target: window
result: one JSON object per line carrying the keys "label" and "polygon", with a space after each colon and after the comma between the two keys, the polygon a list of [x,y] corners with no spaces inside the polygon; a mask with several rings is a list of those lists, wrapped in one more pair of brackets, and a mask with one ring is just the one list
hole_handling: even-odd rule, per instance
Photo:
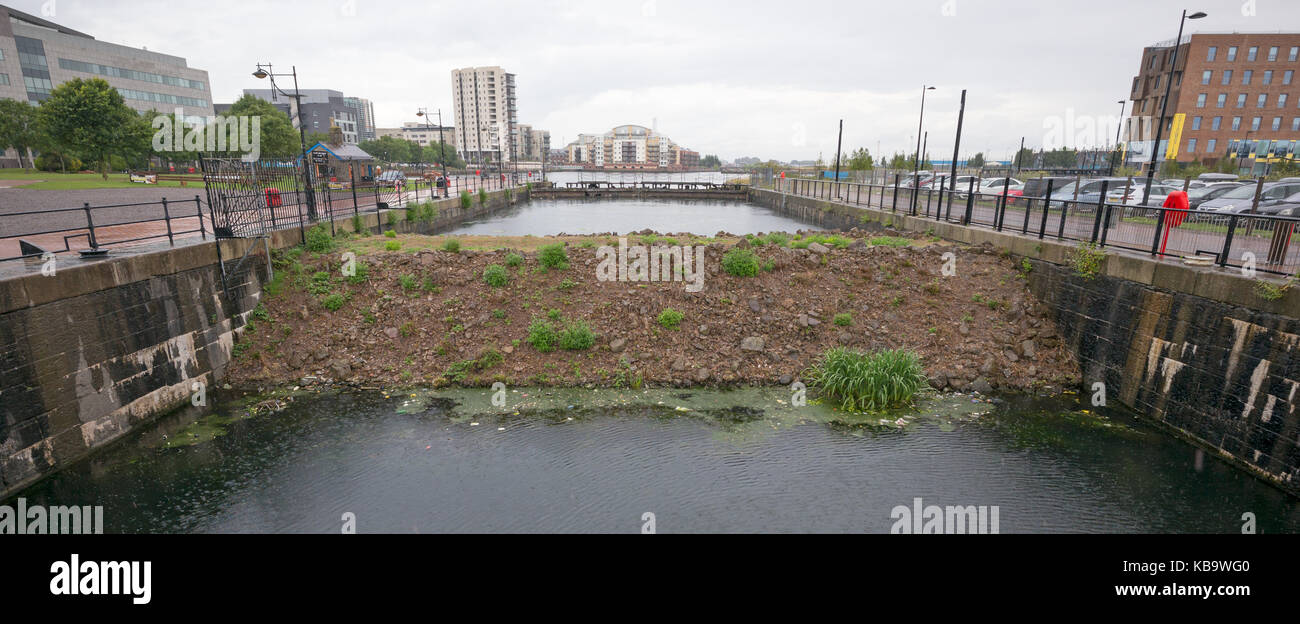
{"label": "window", "polygon": [[1217,146],[1217,139],[1208,139],[1206,147],[1206,154],[1213,154]]}
{"label": "window", "polygon": [[1211,130],[1215,131],[1220,130],[1221,126],[1222,117],[1217,116],[1212,119]]}
{"label": "window", "polygon": [[1267,94],[1260,93],[1257,99],[1257,108],[1265,108],[1267,99]]}
{"label": "window", "polygon": [[1198,116],[1192,118],[1192,122],[1191,127],[1192,130],[1199,130],[1201,126],[1202,117]]}
{"label": "window", "polygon": [[1263,73],[1262,85],[1267,85],[1271,84],[1272,80],[1273,72],[1272,70],[1266,70]]}
{"label": "window", "polygon": [[1242,76],[1242,85],[1249,85],[1253,74],[1253,70],[1244,70]]}
{"label": "window", "polygon": [[0,86],[6,86],[10,84],[8,75],[4,73],[0,73]]}
{"label": "window", "polygon": [[1222,73],[1221,85],[1227,85],[1231,84],[1232,70],[1224,70]]}
{"label": "window", "polygon": [[1154,83],[1154,87],[1155,89],[1159,89],[1162,76],[1158,75],[1155,78]]}
{"label": "window", "polygon": [[1150,69],[1154,69],[1156,61],[1156,57],[1154,54],[1149,58],[1149,62],[1148,67]]}
{"label": "window", "polygon": [[1227,94],[1223,93],[1220,93],[1217,98],[1217,108],[1221,108],[1225,107]]}
{"label": "window", "polygon": [[1293,70],[1286,70],[1283,75],[1282,84],[1285,85],[1289,85],[1292,83],[1294,72]]}
{"label": "window", "polygon": [[1238,116],[1232,117],[1231,130],[1236,131],[1240,130],[1242,118]]}
{"label": "window", "polygon": [[1287,100],[1288,94],[1282,93],[1283,94],[1278,94],[1277,99],[1277,108],[1285,108]]}
{"label": "window", "polygon": [[1251,46],[1248,50],[1247,60],[1251,62],[1255,61],[1257,58],[1258,46]]}
{"label": "window", "polygon": [[1278,52],[1278,46],[1273,46],[1269,48],[1267,61],[1272,62],[1277,60]]}
{"label": "window", "polygon": [[1251,131],[1256,131],[1260,130],[1262,118],[1257,116],[1252,118],[1251,127]]}
{"label": "window", "polygon": [[1202,93],[1197,96],[1196,106],[1199,108],[1203,108],[1205,106],[1206,98],[1206,94]]}
{"label": "window", "polygon": [[1211,69],[1203,71],[1201,83],[1202,85],[1206,85],[1210,84],[1212,73]]}
{"label": "window", "polygon": [[153,73],[59,58],[59,68],[73,71],[96,74],[112,77],[117,77],[140,81],[201,90],[207,90],[204,82]]}
{"label": "window", "polygon": [[1300,56],[1300,47],[1296,47],[1292,46],[1289,51],[1288,61],[1293,62],[1297,61]]}
{"label": "window", "polygon": [[1217,46],[1210,46],[1207,51],[1207,62],[1211,62],[1215,61],[1217,53]]}
{"label": "window", "polygon": [[1244,108],[1246,99],[1246,94],[1243,93],[1238,95],[1236,106],[1238,108]]}
{"label": "window", "polygon": [[1291,126],[1291,131],[1296,132],[1300,131],[1300,117],[1294,117]]}
{"label": "window", "polygon": [[1196,149],[1197,139],[1193,138],[1189,138],[1187,142],[1186,152],[1190,154],[1195,153]]}
{"label": "window", "polygon": [[1272,123],[1271,128],[1274,132],[1280,130],[1282,121],[1282,117],[1274,117]]}

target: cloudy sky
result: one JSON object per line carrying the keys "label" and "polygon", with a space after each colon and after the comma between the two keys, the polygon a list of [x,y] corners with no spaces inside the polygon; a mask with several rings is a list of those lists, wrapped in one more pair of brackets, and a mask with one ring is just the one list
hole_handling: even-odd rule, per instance
{"label": "cloudy sky", "polygon": [[833,156],[838,120],[844,119],[844,151],[859,147],[887,153],[914,149],[922,84],[936,85],[925,100],[930,152],[937,159],[951,156],[961,90],[968,90],[961,152],[1006,157],[1023,137],[1035,148],[1064,126],[1079,141],[1110,142],[1121,99],[1126,98],[1144,46],[1175,38],[1181,9],[1206,11],[1208,18],[1188,22],[1187,32],[1273,32],[1300,29],[1300,3],[1295,0],[1200,0],[1195,6],[1162,0],[861,0],[850,2],[735,0],[573,0],[524,2],[380,0],[2,0],[7,4],[108,41],[186,57],[190,65],[209,71],[215,102],[232,102],[244,89],[266,87],[250,75],[259,60],[286,70],[296,64],[303,88],[328,88],[373,100],[380,127],[414,120],[417,107],[439,108],[451,124],[451,68],[495,64],[517,74],[519,121],[552,131],[552,146],[626,123],[653,125],[681,145],[728,160],[745,155],[786,160]]}

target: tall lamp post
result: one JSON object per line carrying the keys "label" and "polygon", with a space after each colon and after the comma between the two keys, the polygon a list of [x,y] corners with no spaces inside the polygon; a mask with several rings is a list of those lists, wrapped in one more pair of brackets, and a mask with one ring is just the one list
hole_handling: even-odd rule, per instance
{"label": "tall lamp post", "polygon": [[[252,74],[255,78],[262,79],[269,78],[272,88],[285,96],[294,98],[300,133],[300,144],[303,163],[303,175],[305,186],[309,220],[315,220],[317,216],[310,173],[311,165],[308,160],[305,142],[305,124],[302,111],[301,98],[296,75],[296,66],[292,66],[291,73],[287,74],[283,73],[275,74],[270,63],[262,64],[258,62],[256,71]],[[276,76],[292,76],[294,84],[294,93],[291,95],[278,87],[275,82]]]}
{"label": "tall lamp post", "polygon": [[1174,49],[1166,82],[1166,91],[1162,102],[1160,116],[1156,124],[1156,131],[1153,151],[1143,194],[1142,204],[1145,205],[1148,200],[1155,173],[1158,166],[1159,147],[1169,100],[1173,83],[1184,24],[1187,19],[1199,19],[1207,16],[1206,12],[1198,12],[1188,15],[1184,8],[1180,22],[1177,38],[1174,43]]}
{"label": "tall lamp post", "polygon": [[914,176],[911,184],[912,188],[911,195],[911,206],[912,212],[915,212],[917,199],[917,192],[919,189],[919,168],[922,148],[921,144],[922,138],[922,132],[926,91],[935,89],[935,87],[923,85],[920,109],[920,117],[918,123],[917,146],[916,156],[914,162]]}
{"label": "tall lamp post", "polygon": [[[449,193],[448,189],[450,182],[448,176],[447,178],[445,151],[446,146],[443,142],[443,127],[440,109],[437,109],[439,142],[438,155],[441,164],[444,186],[443,198],[449,197]],[[417,112],[417,117],[423,117],[425,122],[427,132],[429,129],[429,121],[430,115],[426,108],[419,108]]]}
{"label": "tall lamp post", "polygon": [[1118,146],[1120,137],[1120,133],[1123,125],[1123,117],[1126,101],[1127,100],[1121,100],[1116,103],[1121,103],[1121,113],[1119,117],[1119,123],[1117,124],[1116,137],[1114,147],[1112,154],[1109,175],[1113,177],[1116,165],[1116,158],[1118,155]]}

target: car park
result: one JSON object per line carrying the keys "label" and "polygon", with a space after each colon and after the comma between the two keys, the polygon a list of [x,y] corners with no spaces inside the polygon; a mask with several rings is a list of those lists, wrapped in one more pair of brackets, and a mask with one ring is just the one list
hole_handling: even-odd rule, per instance
{"label": "car park", "polygon": [[[1255,197],[1258,185],[1247,183],[1224,194],[1217,198],[1202,203],[1198,209],[1204,211],[1237,214],[1249,212],[1255,207]],[[1258,207],[1255,212],[1262,213],[1277,204],[1283,203],[1287,198],[1300,192],[1300,178],[1285,178],[1278,181],[1265,183],[1259,191]]]}

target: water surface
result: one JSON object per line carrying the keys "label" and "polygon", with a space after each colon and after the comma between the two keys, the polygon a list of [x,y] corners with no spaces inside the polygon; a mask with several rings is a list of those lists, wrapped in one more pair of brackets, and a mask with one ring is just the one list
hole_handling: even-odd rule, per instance
{"label": "water surface", "polygon": [[744,202],[712,200],[690,201],[678,200],[600,199],[536,199],[476,220],[467,221],[449,233],[469,235],[528,235],[583,234],[607,232],[627,233],[648,228],[662,233],[683,232],[711,236],[720,231],[739,234],[779,231],[793,232],[802,229],[816,229],[815,225],[784,216],[767,208]]}
{"label": "water surface", "polygon": [[654,512],[658,532],[889,532],[892,509],[921,497],[926,505],[998,505],[1001,532],[1239,532],[1243,512],[1255,512],[1260,532],[1300,532],[1300,503],[1282,492],[1121,412],[1095,413],[1071,400],[1023,398],[996,405],[956,395],[886,418],[843,415],[823,406],[791,407],[785,390],[746,389],[732,392],[520,390],[509,393],[504,411],[491,407],[489,392],[474,390],[300,395],[284,411],[249,416],[246,404],[227,404],[196,424],[164,421],[21,493],[31,504],[103,504],[107,532],[339,532],[343,513],[355,513],[360,532],[640,532],[643,513]]}

